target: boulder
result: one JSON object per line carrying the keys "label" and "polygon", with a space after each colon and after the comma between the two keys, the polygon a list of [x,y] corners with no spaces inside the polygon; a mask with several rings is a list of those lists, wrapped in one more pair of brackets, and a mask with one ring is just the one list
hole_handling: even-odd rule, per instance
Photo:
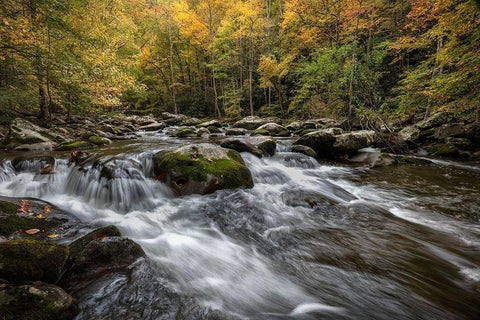
{"label": "boulder", "polygon": [[277,145],[275,139],[271,137],[261,136],[252,136],[254,137],[250,137],[246,138],[246,142],[247,141],[255,146],[262,151],[264,156],[272,156],[275,154]]}
{"label": "boulder", "polygon": [[257,128],[253,133],[254,135],[277,136],[282,136],[284,137],[289,136],[292,134],[286,128],[282,126],[275,123],[267,123]]}
{"label": "boulder", "polygon": [[225,135],[230,136],[237,136],[246,135],[248,132],[248,130],[243,128],[229,128],[225,133]]}
{"label": "boulder", "polygon": [[187,137],[191,137],[196,136],[196,132],[195,128],[191,127],[185,127],[185,126],[177,129],[173,134],[175,136],[180,138]]}
{"label": "boulder", "polygon": [[110,225],[111,226],[102,227],[94,230],[85,235],[69,244],[70,257],[75,259],[90,242],[94,240],[101,239],[105,237],[121,237],[121,232],[116,226]]}
{"label": "boulder", "polygon": [[470,140],[473,142],[480,144],[480,124],[468,124],[466,125],[462,123],[458,123],[454,124],[447,124],[440,127],[435,130],[433,137],[440,140],[444,139],[448,137],[465,138]]}
{"label": "boulder", "polygon": [[321,157],[326,158],[333,158],[332,150],[336,139],[334,132],[330,129],[322,129],[304,135],[297,140],[293,145],[301,145],[309,147],[313,149],[319,158]]}
{"label": "boulder", "polygon": [[161,122],[154,122],[146,125],[143,125],[138,128],[141,131],[158,131],[163,129],[166,127],[165,123]]}
{"label": "boulder", "polygon": [[316,129],[317,126],[315,122],[313,121],[295,121],[291,123],[286,127],[286,128],[291,131],[296,133],[299,132],[306,130],[312,130]]}
{"label": "boulder", "polygon": [[75,300],[61,288],[52,284],[43,283],[43,282],[10,283],[0,280],[0,313],[3,319],[17,319],[21,320],[42,319],[53,319],[64,320],[73,319],[78,309]]}
{"label": "boulder", "polygon": [[165,112],[161,115],[164,120],[164,123],[168,125],[173,125],[180,124],[183,122],[188,120],[188,117],[182,114],[177,115],[166,112]]}
{"label": "boulder", "polygon": [[421,131],[417,126],[414,125],[403,128],[400,132],[399,130],[398,135],[400,137],[402,141],[407,142],[413,143],[415,141],[419,139]]}
{"label": "boulder", "polygon": [[460,155],[458,148],[452,143],[441,143],[437,144],[434,144],[426,146],[425,147],[426,150],[431,154],[436,156],[440,156],[455,157]]}
{"label": "boulder", "polygon": [[193,144],[185,146],[172,150],[161,151],[154,156],[154,173],[156,178],[170,186],[177,195],[200,194],[208,194],[221,189],[228,189],[242,187],[250,188],[254,186],[250,171],[245,165],[239,153],[233,150],[229,150],[212,144],[203,143],[205,144]]}
{"label": "boulder", "polygon": [[220,130],[221,129],[215,126],[208,126],[207,129],[211,132],[209,133],[215,134],[223,132]]}
{"label": "boulder", "polygon": [[222,126],[222,124],[217,120],[213,120],[209,121],[198,124],[198,127],[202,127],[207,128],[212,126],[214,127],[221,128]]}
{"label": "boulder", "polygon": [[182,123],[182,125],[187,126],[195,126],[202,122],[197,118],[193,117],[192,118],[188,118],[183,120]]}
{"label": "boulder", "polygon": [[356,163],[360,163],[369,167],[381,167],[393,165],[397,163],[395,157],[387,153],[367,152],[359,152],[353,156],[348,159],[349,162]]}
{"label": "boulder", "polygon": [[448,114],[444,112],[439,112],[425,119],[416,124],[417,127],[422,130],[426,130],[431,128],[438,127],[448,122],[449,118]]}
{"label": "boulder", "polygon": [[196,133],[197,137],[201,137],[205,139],[209,137],[210,135],[210,131],[206,128],[199,128]]}
{"label": "boulder", "polygon": [[311,148],[306,146],[300,145],[294,145],[291,150],[292,152],[299,153],[315,158],[317,158],[317,155],[315,151]]}
{"label": "boulder", "polygon": [[42,281],[54,283],[59,277],[68,257],[68,247],[61,245],[33,240],[11,240],[13,241],[0,242],[0,278],[12,281]]}
{"label": "boulder", "polygon": [[18,118],[13,120],[10,126],[10,130],[8,134],[5,138],[4,143],[7,147],[7,148],[19,150],[51,150],[55,144],[67,141],[67,138],[57,133],[53,130],[42,128],[26,120]]}
{"label": "boulder", "polygon": [[90,136],[88,139],[88,140],[91,144],[99,146],[111,144],[112,142],[110,139],[102,137],[96,136]]}
{"label": "boulder", "polygon": [[77,150],[85,148],[91,147],[90,143],[86,141],[75,141],[77,142],[73,142],[61,145],[54,149],[57,151],[68,151]]}
{"label": "boulder", "polygon": [[351,155],[355,153],[361,149],[369,146],[376,142],[377,138],[377,132],[370,130],[361,130],[342,134],[336,136],[336,140],[333,146],[336,153],[342,156],[345,155]]}
{"label": "boulder", "polygon": [[227,138],[220,141],[220,146],[224,148],[231,149],[240,152],[248,152],[260,158],[264,155],[263,154],[262,151],[255,146],[249,142],[243,139],[233,138]]}
{"label": "boulder", "polygon": [[243,128],[249,130],[254,130],[265,124],[271,122],[267,119],[261,118],[254,116],[250,116],[242,119],[234,123],[233,126],[235,128]]}

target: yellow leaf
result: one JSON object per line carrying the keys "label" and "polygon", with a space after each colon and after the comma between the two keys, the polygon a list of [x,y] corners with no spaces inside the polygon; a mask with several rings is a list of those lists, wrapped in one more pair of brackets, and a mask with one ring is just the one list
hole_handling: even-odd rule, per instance
{"label": "yellow leaf", "polygon": [[29,215],[30,216],[34,216],[36,214],[34,212],[30,212]]}
{"label": "yellow leaf", "polygon": [[46,217],[42,214],[38,214],[36,217],[36,218],[41,219],[46,219]]}
{"label": "yellow leaf", "polygon": [[49,207],[47,206],[45,206],[43,210],[44,213],[47,214],[51,213],[51,211]]}
{"label": "yellow leaf", "polygon": [[58,237],[58,234],[52,234],[47,236],[49,237],[47,238],[54,238]]}
{"label": "yellow leaf", "polygon": [[23,206],[28,206],[29,204],[27,200],[21,200],[20,204]]}
{"label": "yellow leaf", "polygon": [[37,233],[41,231],[38,229],[31,229],[27,230],[24,232],[30,235],[36,234]]}

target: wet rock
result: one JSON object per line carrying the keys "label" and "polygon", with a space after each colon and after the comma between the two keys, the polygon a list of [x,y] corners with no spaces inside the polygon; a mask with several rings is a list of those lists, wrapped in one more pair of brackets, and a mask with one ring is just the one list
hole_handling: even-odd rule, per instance
{"label": "wet rock", "polygon": [[253,133],[255,135],[259,135],[272,136],[276,137],[277,136],[284,136],[282,137],[290,136],[291,133],[284,127],[275,123],[267,123],[257,128]]}
{"label": "wet rock", "polygon": [[66,144],[61,145],[54,149],[57,151],[68,151],[82,149],[86,148],[91,147],[90,143],[86,141],[75,141],[77,142],[73,142]]}
{"label": "wet rock", "polygon": [[4,143],[9,149],[24,150],[51,150],[54,144],[65,142],[67,138],[51,130],[44,128],[42,128],[24,119],[17,118],[11,123],[9,132],[4,141]]}
{"label": "wet rock", "polygon": [[179,127],[173,134],[174,136],[182,138],[185,137],[191,137],[196,136],[196,132],[195,128],[191,127]]}
{"label": "wet rock", "polygon": [[250,137],[246,138],[246,142],[247,141],[255,146],[262,151],[264,156],[272,156],[275,154],[277,145],[275,139],[271,137],[259,136],[253,136],[255,137]]}
{"label": "wet rock", "polygon": [[413,143],[415,141],[419,139],[421,131],[417,126],[413,125],[414,126],[409,126],[404,128],[400,131],[398,132],[398,136],[403,140],[401,141]]}
{"label": "wet rock", "polygon": [[292,152],[299,153],[315,158],[317,158],[317,155],[315,151],[311,148],[306,146],[300,145],[294,145],[291,150]]}
{"label": "wet rock", "polygon": [[261,150],[249,142],[243,139],[232,138],[228,138],[220,141],[220,146],[224,148],[231,149],[240,152],[248,152],[260,158],[264,155],[263,154]]}
{"label": "wet rock", "polygon": [[248,130],[243,128],[229,128],[225,133],[225,135],[230,136],[237,136],[246,135],[248,132]]}
{"label": "wet rock", "polygon": [[306,130],[313,130],[317,128],[317,126],[315,122],[313,121],[295,121],[291,123],[286,127],[286,128],[291,131],[297,133]]}
{"label": "wet rock", "polygon": [[442,143],[438,144],[434,144],[426,146],[425,147],[425,148],[430,154],[438,156],[447,156],[454,157],[459,156],[459,151],[457,147],[454,144],[450,143]]}
{"label": "wet rock", "polygon": [[470,140],[476,143],[480,143],[480,124],[467,124],[467,125],[460,123],[455,124],[446,124],[441,127],[437,128],[433,136],[437,139],[441,140],[448,137],[465,138]]}
{"label": "wet rock", "polygon": [[110,139],[97,136],[90,136],[88,140],[90,143],[98,146],[107,145],[112,143],[112,141]]}
{"label": "wet rock", "polygon": [[418,123],[416,125],[421,131],[426,130],[431,128],[438,127],[448,122],[449,118],[448,114],[444,112],[439,112]]}
{"label": "wet rock", "polygon": [[468,149],[472,148],[473,144],[471,140],[464,138],[448,137],[446,138],[445,139],[445,143],[455,145],[457,148],[465,150]]}
{"label": "wet rock", "polygon": [[399,155],[397,156],[393,156],[396,161],[397,164],[409,165],[426,166],[432,165],[435,164],[431,161],[427,159],[411,156]]}
{"label": "wet rock", "polygon": [[20,284],[4,282],[0,280],[0,313],[3,319],[34,320],[47,319],[64,320],[73,319],[77,311],[77,306],[75,300],[61,288],[54,285],[41,282],[29,282]]}
{"label": "wet rock", "polygon": [[329,129],[321,129],[323,130],[318,130],[308,134],[304,135],[297,140],[294,144],[297,145],[303,145],[312,148],[316,153],[318,157],[324,157],[329,158],[333,157],[332,150],[334,144],[336,140],[335,135],[333,131]]}
{"label": "wet rock", "polygon": [[198,128],[196,135],[198,136],[196,137],[201,137],[205,139],[209,137],[210,133],[210,131],[206,128],[200,128],[199,130]]}
{"label": "wet rock", "polygon": [[202,122],[197,118],[193,117],[192,118],[188,118],[183,120],[182,123],[182,125],[187,126],[195,126]]}
{"label": "wet rock", "polygon": [[211,132],[209,133],[216,134],[223,132],[220,129],[220,128],[213,126],[208,126],[207,129]]}
{"label": "wet rock", "polygon": [[355,153],[359,150],[366,147],[371,146],[377,140],[377,135],[375,131],[367,130],[359,130],[361,131],[356,131],[342,134],[335,137],[336,139],[334,145],[333,143],[334,152],[341,156],[346,155],[351,155]]}
{"label": "wet rock", "polygon": [[198,124],[198,127],[205,127],[203,128],[214,127],[221,128],[222,126],[222,124],[217,120],[212,120],[210,121],[209,121]]}
{"label": "wet rock", "polygon": [[371,167],[383,167],[393,165],[397,163],[395,157],[387,153],[365,152],[359,152],[353,156],[348,159],[349,162],[358,163]]}
{"label": "wet rock", "polygon": [[139,130],[144,131],[158,131],[163,129],[166,127],[165,123],[161,122],[154,122],[147,125],[144,125],[139,127]]}
{"label": "wet rock", "polygon": [[75,150],[71,152],[70,156],[69,163],[74,163],[78,164],[90,156],[90,153],[79,150]]}
{"label": "wet rock", "polygon": [[54,166],[55,162],[55,158],[53,156],[41,155],[27,155],[25,156],[18,156],[14,158],[11,162],[12,166],[14,167],[15,171],[20,172],[28,171],[33,172],[39,172],[47,166]]}
{"label": "wet rock", "polygon": [[166,112],[165,112],[161,115],[164,120],[165,124],[169,125],[173,125],[180,124],[183,122],[188,120],[188,117],[182,114],[177,115]]}
{"label": "wet rock", "polygon": [[101,239],[105,237],[121,237],[121,232],[116,226],[110,225],[111,226],[102,227],[94,230],[85,235],[69,244],[70,257],[75,259],[81,252],[91,241]]}
{"label": "wet rock", "polygon": [[0,243],[0,278],[12,281],[42,281],[54,283],[59,277],[68,257],[68,249],[66,246],[33,240],[13,240]]}
{"label": "wet rock", "polygon": [[194,145],[189,145],[172,150],[161,151],[154,156],[154,174],[157,179],[166,183],[174,190],[177,195],[200,194],[206,194],[214,192],[221,189],[226,189],[242,187],[253,187],[253,181],[250,171],[245,165],[239,153],[233,150],[228,150],[212,144],[198,144]]}
{"label": "wet rock", "polygon": [[254,116],[250,116],[236,122],[233,125],[234,128],[243,128],[249,130],[254,130],[265,124],[271,122],[267,119],[261,118]]}
{"label": "wet rock", "polygon": [[114,272],[121,270],[125,270],[133,263],[140,258],[145,256],[143,249],[136,243],[129,239],[116,236],[107,236],[100,238],[89,241],[77,256],[73,265],[63,282],[70,283],[77,282],[107,272]]}

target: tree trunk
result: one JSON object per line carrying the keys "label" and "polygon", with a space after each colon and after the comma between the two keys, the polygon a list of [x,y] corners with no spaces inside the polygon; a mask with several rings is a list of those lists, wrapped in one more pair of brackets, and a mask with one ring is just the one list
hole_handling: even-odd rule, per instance
{"label": "tree trunk", "polygon": [[251,42],[249,52],[249,97],[250,115],[253,116],[254,116],[253,102],[253,78],[252,80],[253,74],[253,52],[252,45],[253,45]]}
{"label": "tree trunk", "polygon": [[215,110],[216,113],[218,118],[221,119],[222,119],[222,115],[221,115],[218,103],[218,97],[216,85],[215,66],[215,59],[213,42],[212,40],[212,51],[211,55],[212,67],[212,82],[214,94]]}
{"label": "tree trunk", "polygon": [[477,106],[476,113],[476,117],[475,121],[476,123],[480,123],[480,103],[478,103]]}
{"label": "tree trunk", "polygon": [[38,78],[39,100],[39,105],[40,109],[39,118],[48,121],[49,117],[49,113],[47,101],[46,96],[44,81],[44,76],[40,74],[39,74],[37,78]]}
{"label": "tree trunk", "polygon": [[174,107],[174,114],[178,115],[178,109],[176,101],[175,88],[175,77],[173,65],[173,43],[171,33],[171,27],[170,24],[168,28],[169,46],[169,59],[168,57],[170,69],[171,83],[171,89],[172,99]]}

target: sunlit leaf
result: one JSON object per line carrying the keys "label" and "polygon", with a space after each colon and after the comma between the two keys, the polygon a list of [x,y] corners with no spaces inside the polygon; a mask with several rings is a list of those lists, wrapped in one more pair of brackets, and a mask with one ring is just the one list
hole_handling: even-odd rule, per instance
{"label": "sunlit leaf", "polygon": [[47,206],[45,206],[43,210],[44,213],[47,214],[51,213],[51,209]]}
{"label": "sunlit leaf", "polygon": [[36,217],[36,218],[41,219],[46,219],[46,217],[42,214],[38,214]]}
{"label": "sunlit leaf", "polygon": [[38,233],[41,231],[38,229],[28,229],[30,230],[27,230],[24,232],[30,235],[33,235]]}
{"label": "sunlit leaf", "polygon": [[54,238],[58,237],[58,234],[55,233],[53,234],[48,235],[48,238]]}

